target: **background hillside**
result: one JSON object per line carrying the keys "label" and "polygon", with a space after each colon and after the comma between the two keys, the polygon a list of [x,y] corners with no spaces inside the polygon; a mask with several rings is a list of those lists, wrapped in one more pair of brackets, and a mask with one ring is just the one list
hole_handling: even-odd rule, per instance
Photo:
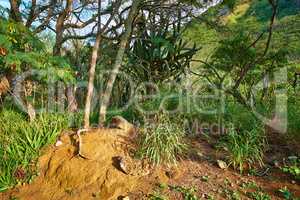
{"label": "background hillside", "polygon": [[[252,1],[246,0],[248,1],[239,1],[231,10],[227,6],[221,5],[209,10],[205,15],[190,23],[184,34],[188,41],[195,43],[202,48],[197,54],[196,58],[205,59],[209,56],[218,45],[218,41],[223,38],[228,36],[228,33],[236,32],[240,30],[245,30],[250,34],[259,34],[267,29],[272,12],[271,7],[268,3],[268,0]],[[289,61],[298,67],[300,60],[300,3],[296,0],[280,0],[278,4],[278,12],[276,17],[272,47],[274,48],[284,48],[289,51]]]}

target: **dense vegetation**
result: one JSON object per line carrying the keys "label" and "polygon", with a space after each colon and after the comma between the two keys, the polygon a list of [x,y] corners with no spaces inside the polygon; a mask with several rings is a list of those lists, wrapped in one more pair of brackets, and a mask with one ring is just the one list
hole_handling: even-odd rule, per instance
{"label": "dense vegetation", "polygon": [[[139,0],[127,1],[117,0],[106,3],[100,1],[30,1],[10,0],[10,3],[1,5],[0,28],[0,192],[7,190],[18,184],[31,181],[38,173],[36,165],[43,148],[54,143],[58,135],[64,130],[106,126],[114,115],[120,115],[140,128],[135,155],[139,159],[147,159],[156,165],[175,164],[179,159],[189,155],[192,141],[196,141],[199,135],[224,155],[224,163],[241,173],[247,173],[263,167],[265,163],[265,153],[283,144],[289,146],[289,158],[281,170],[299,181],[300,173],[300,98],[299,94],[300,64],[300,2],[296,0],[251,0],[225,1],[209,8],[202,14],[196,14],[205,6],[196,1],[155,1]],[[184,194],[184,199],[197,199],[193,189],[168,185],[169,189]],[[271,199],[268,195],[260,191],[248,195],[253,199]],[[151,199],[165,199],[158,194],[153,194]],[[286,188],[280,191],[286,195],[290,194]],[[293,199],[290,195],[285,199]]]}

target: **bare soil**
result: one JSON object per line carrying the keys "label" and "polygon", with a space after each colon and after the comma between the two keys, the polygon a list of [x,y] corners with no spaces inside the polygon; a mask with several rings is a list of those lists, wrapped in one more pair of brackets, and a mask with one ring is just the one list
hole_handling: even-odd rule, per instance
{"label": "bare soil", "polygon": [[[156,190],[172,199],[176,200],[184,199],[183,194],[168,187],[162,190],[161,185],[174,186],[183,186],[197,189],[196,195],[200,198],[207,198],[212,195],[216,199],[231,199],[232,192],[239,192],[241,199],[248,199],[247,192],[253,191],[253,188],[245,188],[243,185],[253,182],[265,192],[269,194],[272,199],[284,199],[278,192],[278,189],[286,187],[297,197],[300,197],[300,184],[271,164],[272,160],[282,158],[282,152],[268,151],[267,156],[266,167],[257,171],[257,175],[253,175],[241,174],[231,169],[221,169],[216,163],[216,159],[224,159],[224,155],[217,152],[213,145],[209,144],[205,139],[200,137],[191,139],[191,151],[183,158],[178,162],[177,166],[164,166],[152,167],[145,161],[138,160],[133,158],[135,147],[135,143],[130,135],[132,131],[124,130],[116,128],[112,129],[108,129],[103,128],[89,131],[81,134],[81,143],[79,146],[79,138],[76,132],[71,131],[63,133],[59,139],[62,145],[48,147],[38,161],[40,174],[32,183],[19,186],[7,192],[0,194],[0,199],[7,200],[14,198],[18,198],[21,200],[93,200],[98,199],[110,200],[121,199],[128,196],[129,198],[138,200],[148,199]],[[120,166],[121,163],[125,164],[125,169]]]}

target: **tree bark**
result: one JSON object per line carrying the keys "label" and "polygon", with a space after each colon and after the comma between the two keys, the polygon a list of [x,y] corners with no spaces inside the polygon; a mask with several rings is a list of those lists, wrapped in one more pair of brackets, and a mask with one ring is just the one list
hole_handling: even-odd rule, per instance
{"label": "tree bark", "polygon": [[132,27],[133,21],[135,16],[138,11],[138,7],[140,2],[140,0],[133,0],[132,6],[127,19],[125,23],[125,32],[121,39],[120,47],[117,53],[116,59],[108,81],[107,84],[105,92],[101,95],[100,102],[101,100],[99,115],[99,125],[102,126],[106,120],[106,115],[107,109],[111,95],[112,89],[118,73],[120,69],[122,63],[123,57],[127,43],[132,31]]}
{"label": "tree bark", "polygon": [[68,112],[73,113],[77,111],[78,109],[78,105],[76,99],[75,92],[76,94],[76,88],[72,85],[68,86],[67,87],[67,93],[66,97],[67,95],[68,108]]}
{"label": "tree bark", "polygon": [[[62,51],[63,39],[63,35],[65,28],[65,22],[69,15],[72,10],[73,0],[66,0],[66,5],[64,9],[59,15],[56,22],[56,37],[55,44],[53,50],[53,55],[57,56],[61,56],[63,52]],[[66,89],[67,102],[68,106],[67,105],[68,112],[75,112],[77,109],[77,103],[74,92],[74,87],[69,85]],[[50,6],[47,17],[52,16],[53,12],[53,7]],[[51,4],[55,4],[57,0],[52,0]],[[50,20],[50,18],[45,20],[45,23],[47,23],[47,20]],[[62,106],[63,104],[59,105]]]}
{"label": "tree bark", "polygon": [[36,7],[36,2],[37,4],[36,0],[32,0],[31,2],[31,6],[28,18],[26,22],[25,26],[29,28],[29,26],[30,28],[36,16],[35,14],[37,13],[35,13]]}
{"label": "tree bark", "polygon": [[10,7],[11,5],[10,14],[10,18],[17,22],[22,22],[22,19],[21,14],[19,9],[20,5],[20,1],[18,0],[10,0]]}
{"label": "tree bark", "polygon": [[56,22],[56,29],[55,27],[56,33],[56,37],[55,44],[53,50],[53,55],[61,55],[61,50],[63,42],[63,33],[65,28],[64,27],[64,23],[67,17],[71,11],[72,10],[72,6],[73,0],[67,0],[66,6],[64,10],[60,13],[58,18]]}
{"label": "tree bark", "polygon": [[94,88],[95,71],[96,67],[97,60],[98,56],[98,52],[101,40],[101,17],[100,13],[101,9],[101,0],[98,0],[98,27],[95,44],[94,44],[93,48],[90,62],[89,77],[88,84],[88,88],[85,105],[84,118],[84,128],[89,128],[90,126],[90,121],[91,104]]}

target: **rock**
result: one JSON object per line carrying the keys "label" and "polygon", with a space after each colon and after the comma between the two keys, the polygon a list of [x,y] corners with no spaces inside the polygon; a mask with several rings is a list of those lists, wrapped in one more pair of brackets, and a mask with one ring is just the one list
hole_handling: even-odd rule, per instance
{"label": "rock", "polygon": [[125,160],[120,156],[116,156],[118,157],[115,157],[115,161],[118,169],[123,172],[123,173],[128,174],[128,171]]}
{"label": "rock", "polygon": [[121,200],[129,200],[131,199],[127,196],[123,197],[122,196]]}
{"label": "rock", "polygon": [[176,172],[174,171],[168,171],[165,173],[168,178],[171,179],[175,177],[176,176]]}
{"label": "rock", "polygon": [[165,175],[170,179],[175,179],[181,176],[179,175],[182,175],[182,171],[181,171],[177,168],[175,167],[173,167],[169,169],[165,172]]}
{"label": "rock", "polygon": [[204,157],[203,153],[198,151],[196,152],[198,153],[196,153],[199,158],[200,158]]}
{"label": "rock", "polygon": [[280,165],[278,161],[276,159],[273,163],[273,164],[276,168],[280,168]]}
{"label": "rock", "polygon": [[58,147],[62,145],[64,143],[60,140],[58,140],[55,144],[56,147]]}
{"label": "rock", "polygon": [[217,162],[218,166],[222,169],[226,169],[228,167],[226,162],[225,162],[221,160],[217,160]]}
{"label": "rock", "polygon": [[131,138],[135,138],[136,136],[136,131],[134,125],[128,122],[127,120],[120,116],[117,116],[113,117],[111,121],[110,128],[115,128],[122,129],[127,135],[128,136]]}

